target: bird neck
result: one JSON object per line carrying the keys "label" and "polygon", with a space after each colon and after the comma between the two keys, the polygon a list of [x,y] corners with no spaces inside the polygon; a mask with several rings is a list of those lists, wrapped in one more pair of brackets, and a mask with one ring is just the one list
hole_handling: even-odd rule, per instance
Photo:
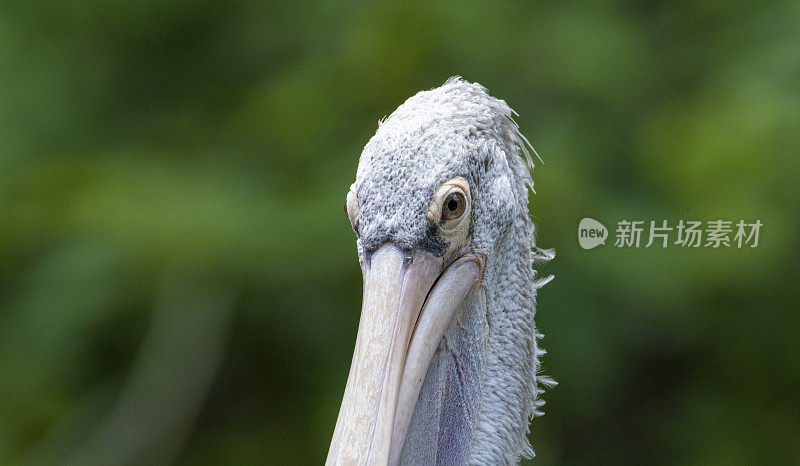
{"label": "bird neck", "polygon": [[535,272],[532,267],[536,254],[531,248],[534,243],[534,231],[532,222],[526,216],[517,220],[498,240],[484,279],[487,318],[484,351],[485,360],[482,381],[481,414],[474,437],[469,461],[482,464],[504,464],[516,462],[521,455],[530,456],[533,452],[527,440],[529,421],[538,406],[537,374],[541,352],[537,344],[537,331],[534,323],[536,290],[540,285],[535,282]]}

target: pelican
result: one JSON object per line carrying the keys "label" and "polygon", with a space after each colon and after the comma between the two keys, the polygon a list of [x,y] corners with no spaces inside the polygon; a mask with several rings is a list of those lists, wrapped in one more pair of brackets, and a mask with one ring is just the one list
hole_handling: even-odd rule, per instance
{"label": "pelican", "polygon": [[483,86],[454,77],[440,87],[413,95],[380,124],[360,156],[355,182],[347,193],[345,209],[355,234],[364,283],[362,309],[351,367],[327,459],[327,465],[511,464],[534,453],[527,440],[530,419],[540,413],[542,387],[554,382],[538,373],[541,354],[534,319],[536,290],[552,278],[537,279],[533,262],[552,258],[552,251],[535,248],[533,224],[528,215],[528,188],[533,189],[531,148],[512,117],[515,113],[504,101],[491,97]]}

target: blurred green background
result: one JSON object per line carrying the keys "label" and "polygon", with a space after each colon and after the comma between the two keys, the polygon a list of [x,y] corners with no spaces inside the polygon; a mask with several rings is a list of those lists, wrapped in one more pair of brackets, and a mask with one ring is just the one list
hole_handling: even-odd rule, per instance
{"label": "blurred green background", "polygon": [[[382,118],[417,91],[438,86],[453,74],[481,83],[520,113],[518,121],[546,164],[536,166],[531,204],[540,246],[556,248],[556,259],[541,268],[557,278],[540,292],[537,323],[546,335],[544,369],[561,384],[545,394],[547,414],[533,423],[534,464],[797,464],[800,460],[800,245],[800,5],[796,2],[474,2],[319,2],[211,1],[9,1],[0,4],[0,464],[265,464],[322,464],[348,372],[360,309],[361,280],[353,235],[341,208],[362,148]],[[762,220],[758,248],[642,249],[578,248],[577,223],[588,215],[613,228],[617,220]]]}

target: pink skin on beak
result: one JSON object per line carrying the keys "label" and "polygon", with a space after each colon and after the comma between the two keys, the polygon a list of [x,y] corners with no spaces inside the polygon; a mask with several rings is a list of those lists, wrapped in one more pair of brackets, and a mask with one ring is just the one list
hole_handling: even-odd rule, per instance
{"label": "pink skin on beak", "polygon": [[443,334],[456,312],[479,282],[483,271],[484,261],[477,256],[471,255],[458,259],[441,274],[442,259],[425,252],[409,256],[388,242],[373,253],[371,261],[364,269],[364,295],[357,339],[348,380],[326,464],[331,465],[348,464],[397,464],[409,424],[429,365]]}

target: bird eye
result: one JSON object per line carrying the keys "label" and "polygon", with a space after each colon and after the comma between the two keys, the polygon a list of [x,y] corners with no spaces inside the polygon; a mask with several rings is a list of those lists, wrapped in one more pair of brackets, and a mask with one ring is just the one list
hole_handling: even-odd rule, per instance
{"label": "bird eye", "polygon": [[426,217],[432,225],[438,225],[445,234],[451,235],[460,232],[464,233],[468,227],[471,200],[469,184],[463,177],[455,177],[440,185],[436,190],[430,202]]}
{"label": "bird eye", "polygon": [[452,192],[445,199],[442,211],[442,220],[453,220],[459,218],[464,212],[466,208],[466,200],[463,193],[459,192]]}

